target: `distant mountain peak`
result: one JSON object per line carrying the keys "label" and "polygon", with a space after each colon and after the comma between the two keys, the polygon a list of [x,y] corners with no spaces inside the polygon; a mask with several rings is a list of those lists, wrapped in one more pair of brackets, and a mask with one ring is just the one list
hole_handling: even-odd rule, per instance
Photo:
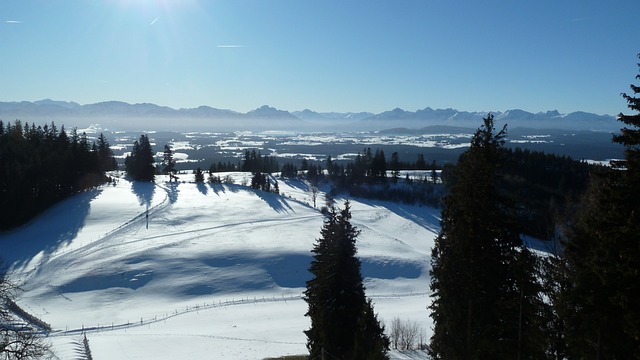
{"label": "distant mountain peak", "polygon": [[64,108],[68,109],[72,109],[82,106],[79,104],[74,102],[60,101],[56,101],[48,98],[42,100],[34,101],[33,104],[40,105],[58,106]]}
{"label": "distant mountain peak", "polygon": [[[212,126],[209,120],[292,120],[286,125],[274,121],[260,122],[261,126],[302,126],[322,128],[342,129],[351,128],[374,130],[399,127],[422,128],[426,126],[441,125],[468,127],[475,128],[480,125],[487,112],[476,112],[460,111],[453,108],[435,109],[428,107],[415,111],[408,111],[399,107],[376,114],[365,112],[318,112],[307,109],[291,112],[264,105],[246,113],[218,109],[205,105],[194,108],[175,109],[150,103],[131,104],[120,101],[107,101],[83,105],[72,102],[44,99],[33,102],[0,102],[0,119],[19,119],[27,121],[62,121],[82,124],[100,122],[126,127],[150,124],[158,119],[163,119],[165,126],[182,127],[186,126],[203,127]],[[615,131],[620,129],[615,117],[608,115],[600,115],[579,111],[563,115],[557,110],[533,113],[517,108],[504,111],[490,111],[498,121],[509,124],[509,128],[519,127],[576,129],[606,131]],[[235,126],[250,126],[251,121],[241,124],[237,123],[223,124],[228,127]],[[164,120],[176,118],[190,121],[168,122]]]}
{"label": "distant mountain peak", "polygon": [[254,110],[250,111],[245,115],[252,117],[259,118],[298,118],[292,114],[287,111],[277,109],[268,105],[264,105]]}

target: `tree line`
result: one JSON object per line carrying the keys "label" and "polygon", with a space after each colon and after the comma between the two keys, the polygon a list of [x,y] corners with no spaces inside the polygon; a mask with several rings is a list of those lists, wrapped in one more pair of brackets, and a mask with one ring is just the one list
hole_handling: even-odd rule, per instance
{"label": "tree line", "polygon": [[75,128],[68,133],[63,125],[60,129],[54,123],[42,125],[23,123],[19,120],[5,124],[0,119],[0,208],[8,209],[0,219],[0,230],[5,230],[21,225],[53,204],[69,196],[96,186],[108,180],[104,172],[115,169],[117,165],[109,144],[103,134],[98,137],[97,142],[90,142],[85,133],[79,134]]}
{"label": "tree line", "polygon": [[[517,204],[504,186],[506,180],[501,170],[534,155],[517,154],[509,160],[502,149],[507,126],[497,130],[490,113],[473,136],[470,148],[461,155],[453,173],[449,191],[443,202],[441,228],[432,250],[430,287],[432,291],[431,317],[435,326],[428,350],[433,359],[640,359],[640,311],[637,305],[640,296],[640,159],[640,87],[631,84],[634,95],[622,94],[634,115],[620,114],[618,118],[625,126],[611,139],[625,147],[625,158],[610,168],[599,168],[589,173],[585,192],[557,224],[560,228],[560,245],[551,256],[538,256],[525,246],[520,236],[522,218]],[[552,188],[561,188],[579,180],[555,178],[536,181]],[[585,169],[577,168],[576,175]]]}

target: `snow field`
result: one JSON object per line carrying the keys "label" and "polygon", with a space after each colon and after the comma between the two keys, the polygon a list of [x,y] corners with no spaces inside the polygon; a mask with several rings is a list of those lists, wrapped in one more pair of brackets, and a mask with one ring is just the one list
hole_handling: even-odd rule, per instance
{"label": "snow field", "polygon": [[[57,356],[62,359],[73,358],[79,330],[101,328],[87,333],[93,357],[110,359],[164,359],[187,358],[251,359],[306,353],[304,330],[309,327],[305,303],[301,298],[307,279],[312,247],[319,235],[323,219],[319,211],[313,208],[308,184],[298,181],[279,181],[282,196],[253,190],[241,185],[247,174],[231,173],[237,184],[168,183],[166,177],[158,177],[155,184],[131,183],[125,179],[64,201],[22,228],[0,235],[0,251],[10,269],[11,280],[21,283],[24,291],[17,302],[26,310],[51,324],[55,331],[50,338]],[[430,336],[428,311],[429,257],[438,228],[439,212],[435,209],[380,202],[351,200],[353,224],[362,231],[357,243],[367,295],[373,298],[376,312],[386,324],[396,317],[419,322]],[[323,203],[324,195],[319,193],[318,204]],[[182,180],[190,181],[193,177],[183,175]],[[395,352],[395,358],[408,358]]]}

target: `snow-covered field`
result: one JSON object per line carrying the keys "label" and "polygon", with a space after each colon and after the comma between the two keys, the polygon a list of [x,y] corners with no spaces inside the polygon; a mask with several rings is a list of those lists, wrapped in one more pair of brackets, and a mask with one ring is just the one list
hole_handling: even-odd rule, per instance
{"label": "snow-covered field", "polygon": [[[311,324],[305,315],[306,303],[302,299],[312,247],[320,232],[323,216],[312,204],[310,187],[301,181],[279,181],[281,195],[256,191],[241,185],[249,174],[233,173],[236,185],[194,184],[192,175],[183,175],[184,183],[169,183],[165,177],[158,177],[155,184],[132,183],[125,180],[65,200],[20,229],[0,235],[0,253],[9,269],[9,279],[22,285],[23,291],[16,303],[52,326],[51,342],[56,356],[61,359],[78,359],[83,329],[87,336],[93,356],[98,359],[254,359],[306,353],[304,332]],[[352,199],[352,223],[362,231],[357,243],[367,295],[372,298],[380,318],[388,325],[394,317],[419,322],[428,338],[432,327],[427,312],[430,250],[439,227],[439,211],[432,208]],[[424,352],[403,353],[391,352],[394,359],[425,358]],[[318,195],[318,205],[324,202],[323,194]]]}

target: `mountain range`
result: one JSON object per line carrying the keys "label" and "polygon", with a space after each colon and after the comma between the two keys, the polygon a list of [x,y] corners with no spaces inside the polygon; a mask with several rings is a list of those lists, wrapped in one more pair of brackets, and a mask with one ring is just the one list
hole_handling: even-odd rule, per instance
{"label": "mountain range", "polygon": [[[488,113],[464,111],[450,108],[444,109],[433,109],[429,107],[415,111],[409,111],[398,108],[380,113],[360,112],[316,112],[308,109],[290,112],[265,105],[246,113],[206,106],[176,109],[149,103],[130,104],[125,102],[112,101],[81,105],[75,102],[57,101],[47,99],[39,101],[0,102],[0,120],[11,121],[17,119],[39,123],[53,121],[80,127],[98,123],[107,127],[127,129],[157,127],[161,130],[187,129],[192,130],[210,129],[214,127],[224,130],[238,129],[275,130],[364,130],[371,131],[398,128],[418,129],[426,126],[445,125],[477,128]],[[507,123],[510,127],[553,128],[604,131],[615,131],[621,127],[614,116],[596,114],[579,111],[561,115],[557,110],[533,113],[518,109],[503,111],[491,111],[498,123]]]}

